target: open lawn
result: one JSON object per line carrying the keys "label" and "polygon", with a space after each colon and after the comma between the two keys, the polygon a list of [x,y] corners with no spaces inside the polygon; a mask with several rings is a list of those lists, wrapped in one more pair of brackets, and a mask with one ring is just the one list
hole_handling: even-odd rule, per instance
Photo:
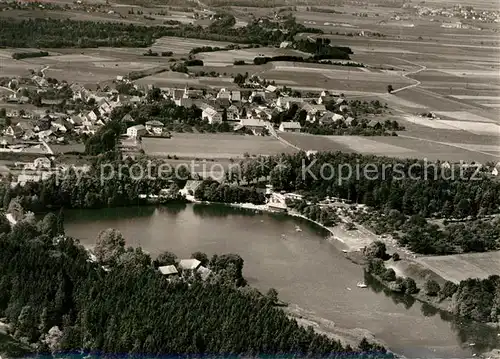
{"label": "open lawn", "polygon": [[273,154],[294,152],[294,149],[271,137],[254,136],[230,134],[197,134],[175,133],[171,139],[145,138],[142,141],[142,147],[146,154],[159,157],[176,156],[180,158],[194,159],[199,158],[215,159],[228,158],[239,159],[244,158],[244,154],[252,155],[273,155]]}
{"label": "open lawn", "polygon": [[495,252],[466,254],[441,256],[423,257],[414,260],[418,262],[447,280],[458,283],[469,278],[487,278],[488,276],[500,273],[500,251]]}

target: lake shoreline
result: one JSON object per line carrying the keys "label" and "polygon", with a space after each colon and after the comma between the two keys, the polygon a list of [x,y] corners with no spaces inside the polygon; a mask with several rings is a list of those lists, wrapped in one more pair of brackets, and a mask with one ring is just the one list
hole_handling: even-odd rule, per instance
{"label": "lake shoreline", "polygon": [[[331,336],[349,343],[358,344],[364,335],[369,340],[377,342],[396,353],[400,353],[409,357],[429,355],[429,350],[424,346],[434,342],[437,348],[442,348],[444,357],[451,353],[449,357],[460,357],[465,354],[464,358],[471,355],[467,347],[455,351],[457,347],[452,335],[449,339],[442,340],[429,336],[429,341],[422,342],[422,337],[407,333],[408,340],[419,344],[408,349],[407,344],[401,345],[400,340],[393,340],[390,335],[386,335],[387,328],[391,328],[392,324],[382,325],[383,329],[380,333],[377,325],[373,326],[372,315],[365,313],[368,304],[361,297],[371,298],[378,295],[383,295],[380,284],[374,289],[356,289],[356,283],[360,281],[370,282],[359,269],[362,263],[353,263],[351,256],[362,256],[360,251],[348,252],[344,249],[344,243],[334,236],[329,228],[302,215],[297,215],[291,211],[288,213],[270,210],[264,205],[257,205],[245,203],[216,203],[195,200],[184,210],[184,206],[172,206],[168,204],[156,206],[149,206],[150,209],[143,210],[137,209],[139,217],[134,211],[122,210],[118,216],[115,210],[110,211],[110,219],[101,222],[109,222],[106,227],[98,228],[103,229],[109,227],[120,228],[117,221],[126,222],[123,227],[131,238],[140,238],[145,232],[132,230],[135,226],[134,222],[128,220],[129,217],[138,223],[144,223],[145,228],[151,228],[153,221],[158,228],[150,231],[156,233],[162,238],[163,228],[180,225],[181,233],[186,228],[193,228],[191,235],[186,238],[188,249],[184,251],[185,246],[182,241],[166,248],[162,243],[166,241],[162,239],[152,242],[146,238],[135,240],[129,244],[140,246],[153,255],[159,254],[158,249],[171,250],[184,256],[188,256],[193,251],[201,249],[213,253],[233,252],[238,253],[240,247],[244,254],[249,250],[258,254],[271,253],[268,266],[278,268],[275,263],[291,256],[304,256],[310,260],[317,258],[328,271],[332,270],[332,275],[340,275],[338,283],[330,288],[331,294],[325,294],[325,290],[321,291],[317,300],[314,293],[308,291],[318,285],[311,282],[307,275],[302,275],[303,271],[296,269],[298,265],[293,265],[290,271],[280,272],[279,276],[271,280],[261,279],[262,272],[260,264],[254,260],[248,258],[252,269],[245,276],[249,281],[249,286],[257,288],[263,293],[270,288],[276,288],[283,300],[288,301],[292,310],[296,305],[305,308],[305,312],[291,313],[290,317],[311,326],[323,333],[325,328]],[[69,215],[66,219],[75,218],[76,224],[68,234],[77,238],[83,238],[82,244],[92,246],[95,233],[90,236],[86,234],[89,221],[98,221],[102,218],[107,218],[108,214],[104,208],[104,212],[82,214],[77,211],[74,215]],[[420,305],[417,301],[416,308],[411,309],[411,305],[403,309],[393,308],[394,304],[401,308],[400,301],[394,298],[386,300],[394,303],[388,304],[384,301],[374,297],[371,306],[376,306],[383,318],[388,317],[389,313],[399,313],[404,321],[408,322],[408,317],[405,313],[411,310],[413,316],[418,314],[418,318],[422,318],[419,309]],[[367,316],[367,325],[363,326],[363,321],[346,318],[342,308],[351,308],[351,299],[363,316]],[[284,278],[292,280],[300,279],[300,285],[292,283],[292,287],[310,293],[298,295],[291,293],[288,286],[282,283]],[[215,245],[219,240],[220,236],[213,234],[223,228],[235,232],[234,236],[223,236],[219,245]],[[253,233],[246,241],[240,242],[237,232],[246,229]],[[442,320],[449,321],[437,316],[439,320],[433,320],[433,328],[439,325],[439,330],[448,333],[449,325],[444,327],[440,324]],[[317,280],[323,287],[332,283],[325,275],[318,275]],[[269,242],[260,240],[254,236],[258,233],[262,234],[258,238],[268,238],[276,241]],[[351,293],[360,293],[360,303],[356,302]],[[351,240],[357,236],[356,231],[348,232]],[[332,257],[342,261],[331,266]],[[267,227],[269,223],[275,223],[274,228],[270,227],[270,236]],[[201,228],[211,228],[207,233],[203,231],[198,233]],[[309,296],[315,297],[309,306]],[[78,220],[82,215],[87,219],[83,221]],[[378,339],[372,340],[371,332]],[[339,316],[333,315],[340,309]],[[341,258],[350,259],[346,263]],[[343,298],[351,298],[347,303]],[[296,222],[292,217],[298,217]],[[305,268],[311,268],[307,263]],[[226,220],[222,217],[230,216]],[[200,218],[207,217],[206,221]],[[329,243],[324,243],[327,238]],[[283,227],[282,223],[288,223]],[[333,268],[343,268],[338,270]]]}
{"label": "lake shoreline", "polygon": [[[303,219],[318,226],[330,234],[326,239],[336,247],[332,240],[336,241],[346,248],[341,250],[345,253],[345,258],[362,268],[366,264],[366,260],[359,245],[356,245],[355,241],[349,240],[345,241],[341,238],[333,231],[333,227],[326,226],[299,213],[292,211],[280,212],[270,209],[265,205],[256,205],[249,203],[223,203],[204,201],[197,201],[192,203],[211,205],[217,204],[237,208],[253,210],[269,213],[282,213],[288,216]],[[324,334],[342,341],[343,343],[353,345],[352,338],[357,336],[359,340],[363,338],[360,334],[361,331],[369,340],[383,345],[388,349],[388,345],[375,337],[375,335],[367,330],[356,328],[349,329],[343,328],[337,328],[330,324],[325,325],[323,322],[331,322],[327,320],[313,315],[300,308],[295,310],[288,308],[284,310],[301,325],[312,325],[318,333]],[[453,316],[453,313],[449,310],[450,300],[438,301],[437,297],[429,297],[423,293],[423,288],[421,285],[419,293],[408,295],[419,303],[430,306],[435,310]],[[386,289],[392,292],[390,288],[390,282],[385,281],[379,276],[369,274],[374,278]],[[419,283],[420,281],[408,275],[402,274],[403,276],[412,278]],[[391,268],[399,262],[396,262],[391,265],[386,267]],[[394,353],[403,358],[400,354]],[[479,323],[487,325],[489,323]],[[412,264],[414,261],[409,260]]]}

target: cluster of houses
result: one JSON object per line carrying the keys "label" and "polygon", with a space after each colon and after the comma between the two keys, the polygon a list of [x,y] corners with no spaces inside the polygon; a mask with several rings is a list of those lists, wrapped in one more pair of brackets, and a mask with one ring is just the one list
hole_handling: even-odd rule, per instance
{"label": "cluster of houses", "polygon": [[[179,106],[187,107],[196,106],[202,110],[202,119],[211,124],[217,124],[226,121],[237,131],[244,128],[256,135],[261,135],[273,130],[270,121],[273,116],[290,109],[295,104],[299,110],[305,110],[307,114],[306,121],[326,124],[341,120],[349,123],[354,119],[347,115],[349,108],[344,97],[331,94],[327,91],[323,91],[317,98],[303,98],[277,95],[277,87],[270,85],[264,88],[253,91],[245,98],[239,90],[220,89],[217,94],[205,93],[201,90],[186,89],[167,89],[164,93],[165,98],[170,98]],[[128,137],[138,137],[148,133],[161,133],[162,124],[158,121],[151,121],[143,125],[138,125],[128,128],[127,133]],[[294,121],[281,122],[277,131],[284,132],[301,132],[301,123]],[[327,110],[324,104],[335,102],[335,112]]]}
{"label": "cluster of houses", "polygon": [[[180,89],[174,88],[162,89],[163,98],[173,100],[176,105],[188,108],[194,105],[202,110],[202,118],[212,125],[226,121],[236,130],[245,129],[257,135],[266,134],[271,129],[270,121],[273,116],[289,109],[294,105],[307,112],[307,121],[325,123],[340,120],[348,122],[352,120],[347,114],[348,106],[344,98],[324,91],[316,98],[306,98],[292,97],[280,94],[277,87],[272,85],[262,86],[257,82],[258,87],[244,93],[239,90],[231,90],[223,88],[216,92],[188,88]],[[0,146],[9,147],[17,141],[44,141],[48,143],[64,143],[68,134],[93,134],[110,120],[110,115],[114,108],[128,104],[137,105],[146,100],[144,96],[119,94],[116,89],[101,90],[96,86],[75,84],[69,86],[72,92],[72,100],[76,102],[88,103],[92,101],[96,104],[92,110],[82,111],[67,110],[63,113],[46,111],[39,113],[13,109],[9,109],[6,114],[13,124],[5,127],[3,136],[0,140]],[[127,134],[131,139],[147,135],[154,136],[164,136],[164,125],[159,121],[150,121],[145,124],[132,126],[127,129]],[[301,132],[301,125],[297,121],[281,122],[278,130],[284,132]],[[8,102],[26,103],[29,99],[25,96],[19,84],[15,84],[19,90],[6,98]],[[42,76],[34,75],[30,81],[41,91],[52,85]],[[115,84],[126,84],[138,90],[149,90],[152,86],[143,88],[118,75]],[[42,99],[42,106],[51,106],[61,104],[61,99]],[[326,109],[325,104],[335,100],[335,113]],[[127,114],[124,120],[130,123],[136,122]],[[61,89],[63,85],[53,85],[54,89]]]}
{"label": "cluster of houses", "polygon": [[[77,135],[82,134],[93,134],[102,126],[109,121],[109,116],[115,107],[121,106],[125,103],[139,103],[142,101],[139,97],[127,96],[125,101],[123,96],[112,93],[98,92],[95,93],[78,84],[74,84],[70,86],[73,92],[73,100],[80,100],[86,102],[93,98],[96,104],[96,108],[92,110],[79,113],[69,110],[64,113],[60,112],[38,111],[34,111],[30,112],[16,109],[9,109],[6,113],[6,118],[13,124],[5,127],[1,145],[10,144],[21,141],[32,141],[37,140],[49,143],[63,143],[67,134],[72,133]],[[42,106],[46,105],[48,106],[57,105],[63,100],[57,99],[55,100],[42,100]],[[20,104],[24,103],[23,96],[18,95],[19,92],[9,97],[8,102],[12,102],[17,99]]]}
{"label": "cluster of houses", "polygon": [[211,270],[201,265],[200,261],[196,259],[182,259],[176,265],[172,265],[160,266],[158,269],[161,274],[169,278],[174,277],[178,277],[181,271],[190,271],[193,273],[198,273],[204,281],[205,281],[212,272]]}
{"label": "cluster of houses", "polygon": [[90,166],[88,165],[77,166],[71,165],[57,165],[54,161],[54,156],[50,157],[39,157],[29,162],[15,162],[11,167],[9,173],[14,176],[10,182],[11,187],[15,187],[18,185],[23,186],[30,182],[38,182],[49,178],[55,174],[59,174],[63,175],[69,171],[70,169],[79,173],[84,173],[90,171]]}

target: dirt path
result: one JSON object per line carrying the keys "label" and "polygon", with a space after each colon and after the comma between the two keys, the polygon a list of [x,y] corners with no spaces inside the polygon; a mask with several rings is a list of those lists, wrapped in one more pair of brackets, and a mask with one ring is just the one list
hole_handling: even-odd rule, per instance
{"label": "dirt path", "polygon": [[266,126],[271,136],[275,138],[279,141],[286,145],[295,149],[299,151],[303,151],[304,150],[297,146],[292,144],[284,139],[280,137],[270,122],[266,122]]}
{"label": "dirt path", "polygon": [[394,94],[404,90],[416,87],[420,85],[421,83],[420,81],[407,77],[410,75],[414,75],[419,73],[422,71],[427,70],[427,67],[422,65],[417,64],[410,61],[395,57],[395,59],[406,62],[410,64],[415,66],[419,66],[420,68],[414,71],[409,72],[401,75],[403,76],[401,77],[414,81],[414,83],[398,89],[392,91],[391,94]]}
{"label": "dirt path", "polygon": [[51,67],[48,65],[46,66],[39,71],[42,73],[43,77],[45,77],[45,71],[49,69]]}
{"label": "dirt path", "polygon": [[15,94],[17,92],[7,87],[1,86],[0,87],[0,88],[6,90]]}

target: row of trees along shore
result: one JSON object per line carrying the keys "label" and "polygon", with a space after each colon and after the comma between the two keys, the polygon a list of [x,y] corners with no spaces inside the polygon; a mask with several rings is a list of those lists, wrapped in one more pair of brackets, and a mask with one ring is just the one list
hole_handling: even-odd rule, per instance
{"label": "row of trees along shore", "polygon": [[[498,212],[500,203],[500,183],[486,174],[475,174],[475,169],[451,168],[441,167],[440,162],[431,164],[415,159],[399,159],[338,152],[322,152],[309,156],[302,152],[297,154],[284,154],[254,161],[243,166],[243,177],[250,182],[269,176],[270,182],[276,189],[305,193],[310,201],[315,202],[328,196],[346,199],[353,202],[367,205],[370,209],[358,211],[357,218],[379,224],[378,233],[392,233],[400,243],[419,253],[428,254],[446,254],[476,251],[485,251],[499,249],[500,222],[487,217]],[[443,221],[444,228],[433,222],[427,221],[428,217]],[[455,220],[469,220],[468,224],[456,223]],[[370,175],[364,175],[365,169],[369,169]]]}
{"label": "row of trees along shore", "polygon": [[237,254],[215,255],[210,259],[200,252],[192,254],[213,272],[205,279],[190,271],[181,271],[180,278],[168,280],[157,271],[157,266],[175,264],[178,258],[167,251],[154,260],[139,248],[126,248],[124,239],[120,232],[110,229],[102,231],[97,237],[95,249],[96,261],[90,259],[87,251],[78,241],[64,235],[64,229],[59,227],[56,215],[49,213],[38,224],[33,218],[19,221],[11,230],[4,230],[0,235],[0,317],[5,318],[10,326],[10,334],[19,341],[31,345],[31,350],[40,353],[71,352],[76,351],[158,356],[162,354],[177,355],[266,355],[289,354],[319,357],[337,357],[377,351],[380,356],[393,357],[383,348],[364,339],[356,349],[314,332],[312,327],[301,327],[276,305],[277,294],[274,289],[264,296],[255,289],[248,287],[242,277],[243,260]]}
{"label": "row of trees along shore", "polygon": [[[278,190],[292,191],[304,193],[310,202],[315,203],[327,196],[342,198],[367,205],[369,209],[353,213],[357,219],[373,226],[378,233],[392,233],[399,242],[416,252],[426,254],[445,254],[499,249],[500,221],[486,217],[498,212],[500,199],[500,183],[486,176],[479,180],[471,180],[474,170],[466,171],[452,179],[448,169],[435,165],[437,178],[431,180],[424,170],[424,162],[417,160],[400,160],[391,158],[334,152],[319,153],[311,156],[301,153],[289,154],[245,160],[226,174],[228,184],[222,185],[207,183],[197,193],[199,199],[224,202],[243,201],[262,203],[263,197],[251,189],[234,189],[229,184],[240,184],[242,179],[251,188],[258,180],[267,179]],[[151,179],[145,178],[136,181],[125,168],[120,177],[105,175],[101,177],[100,164],[109,163],[108,170],[118,173],[120,164],[132,164],[131,160],[121,161],[118,153],[110,151],[105,155],[97,156],[91,171],[80,178],[72,171],[59,183],[52,179],[15,188],[0,187],[5,209],[12,198],[19,197],[23,207],[35,212],[43,211],[48,208],[94,208],[137,204],[141,193],[159,194],[160,189],[172,186],[182,188],[185,182],[174,175]],[[347,175],[348,164],[354,172],[357,167],[361,174],[368,165],[372,174],[368,176]],[[158,159],[153,164],[153,171],[157,171],[162,162]],[[442,227],[427,218],[439,219],[444,222]],[[143,166],[148,165],[145,157],[137,163]],[[456,223],[456,219],[469,220],[468,224]],[[186,169],[183,178],[188,179],[190,175]],[[373,165],[378,170],[377,174],[373,175]],[[406,173],[402,179],[399,173]],[[336,173],[328,173],[331,168]]]}
{"label": "row of trees along shore", "polygon": [[[386,284],[391,291],[412,295],[418,295],[423,299],[444,308],[461,319],[467,319],[485,323],[500,323],[500,275],[492,275],[487,278],[481,279],[473,278],[461,281],[458,285],[448,280],[441,286],[438,282],[432,279],[427,280],[422,288],[418,288],[416,282],[411,278],[398,277],[393,269],[386,267],[385,262],[392,258],[386,252],[385,243],[377,241],[365,248],[364,253],[368,261],[365,268],[368,273],[376,276]],[[396,252],[392,257],[393,262],[399,260]]]}

